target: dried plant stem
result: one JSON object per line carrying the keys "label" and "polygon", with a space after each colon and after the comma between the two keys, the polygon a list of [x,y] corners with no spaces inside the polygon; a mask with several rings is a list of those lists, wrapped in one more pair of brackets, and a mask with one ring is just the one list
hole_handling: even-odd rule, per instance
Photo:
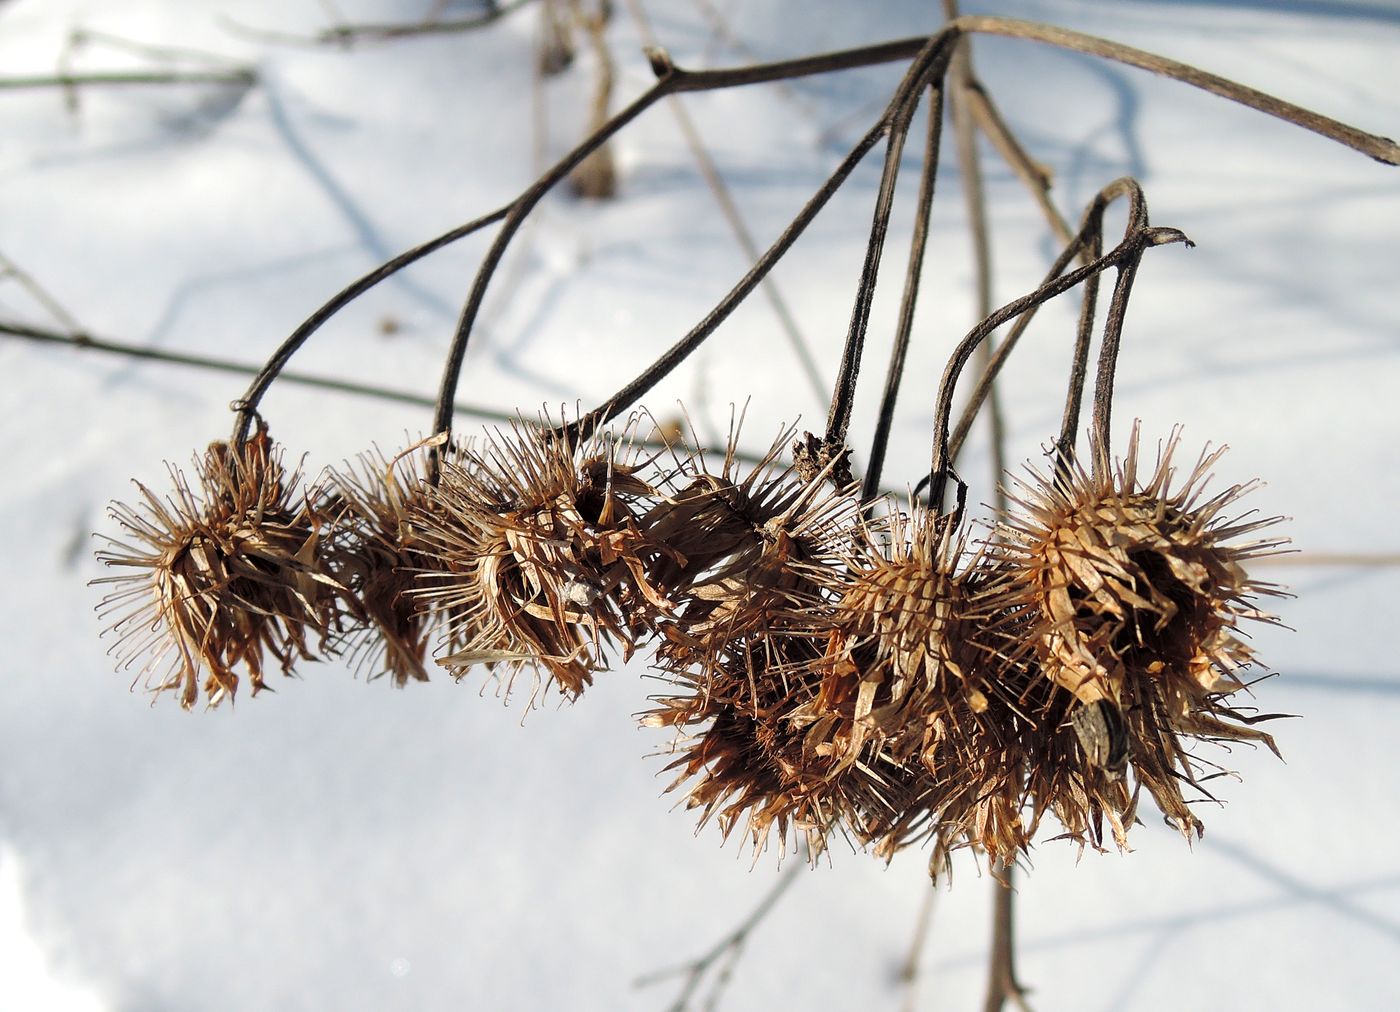
{"label": "dried plant stem", "polygon": [[85,28],[77,28],[70,33],[59,60],[59,72],[69,72],[72,57],[79,48],[95,43],[133,54],[153,61],[171,63],[182,61],[213,67],[221,66],[227,69],[245,69],[239,62],[222,55],[182,46],[158,45],[131,39],[108,32]]}
{"label": "dried plant stem", "polygon": [[806,867],[805,863],[793,862],[781,872],[776,882],[745,919],[735,928],[699,957],[683,965],[649,974],[636,980],[633,985],[639,989],[673,977],[684,976],[685,980],[675,1000],[668,1007],[668,1012],[682,1012],[686,1010],[712,970],[718,969],[707,1005],[712,1007],[729,980],[736,962],[753,931],[766,919]]}
{"label": "dried plant stem", "polygon": [[[955,135],[971,234],[976,275],[977,318],[984,319],[991,314],[993,297],[990,229],[987,216],[985,186],[976,134],[976,96],[986,96],[974,80],[970,38],[961,45],[951,68],[951,98],[955,127]],[[1013,893],[1011,889],[1012,868],[998,864],[1004,878],[993,875],[994,910],[987,994],[984,1007],[989,1012],[999,1012],[1008,996],[1022,994],[1014,972],[1015,949]],[[974,402],[966,416],[971,421],[985,396],[987,403],[996,509],[1004,514],[1009,503],[1000,477],[1006,473],[1005,427],[996,384],[997,370],[991,368],[997,351],[991,331],[977,349],[979,370],[984,380],[974,392]],[[957,0],[943,0],[944,13],[951,21],[959,16]],[[1033,313],[1020,317],[1018,335],[1025,330]],[[1098,275],[1088,275],[1085,286],[1094,286]],[[956,451],[950,447],[949,464],[956,463]],[[929,501],[941,510],[942,497]],[[1015,342],[1007,340],[1008,353]]]}
{"label": "dried plant stem", "polygon": [[930,87],[924,156],[907,268],[896,331],[874,435],[862,485],[862,498],[869,501],[878,493],[898,394],[907,357],[926,247],[940,154],[943,108],[943,91],[932,83]]}
{"label": "dried plant stem", "polygon": [[[0,334],[42,343],[68,345],[80,349],[240,375],[258,376],[264,367],[216,357],[156,349],[127,342],[97,338],[81,332],[63,332],[7,321],[0,321]],[[278,378],[288,383],[422,407],[433,407],[437,401],[433,397],[377,386],[286,370]],[[507,423],[516,420],[518,415],[462,402],[455,406],[463,415]]]}
{"label": "dried plant stem", "polygon": [[1189,242],[1186,236],[1177,229],[1145,227],[1129,231],[1120,244],[1103,256],[1068,273],[1047,281],[1033,292],[1001,307],[974,328],[957,346],[946,367],[939,387],[936,410],[933,460],[930,473],[930,503],[942,503],[947,479],[951,471],[948,442],[948,426],[953,392],[958,378],[978,344],[1005,323],[1075,287],[1091,276],[1111,267],[1117,267],[1139,257],[1146,248],[1176,242]]}
{"label": "dried plant stem", "polygon": [[[1093,273],[1086,280],[1067,396],[1058,446],[1062,455],[1070,453],[1074,444],[1095,316],[1099,276]],[[1104,212],[1109,204],[1135,189],[1137,184],[1126,178],[1115,182],[1099,193],[1084,214],[1079,232],[1073,236],[1047,273],[1046,280],[1059,276],[1076,258],[1087,264],[1102,256],[1102,224]],[[1018,319],[985,367],[950,439],[949,458],[955,460],[996,377],[1036,314],[1033,308]]]}
{"label": "dried plant stem", "polygon": [[[1093,421],[1095,468],[1102,474],[1110,474],[1111,418],[1113,390],[1122,331],[1129,299],[1143,251],[1139,250],[1118,266],[1118,275],[1106,317],[1100,351],[1094,395]],[[1125,187],[1130,203],[1127,231],[1140,231],[1148,228],[1148,217],[1145,199],[1140,187],[1133,183]],[[1073,445],[1074,435],[1062,433],[1060,451],[1062,455],[1069,453]]]}
{"label": "dried plant stem", "polygon": [[70,88],[99,85],[111,86],[193,84],[233,84],[247,87],[257,83],[257,73],[249,67],[224,71],[136,71],[80,72],[0,77],[0,90],[20,90],[55,87]]}
{"label": "dried plant stem", "polygon": [[[596,0],[597,10],[587,14],[582,8],[581,0],[574,0],[571,4],[575,20],[583,29],[594,55],[595,69],[595,86],[588,113],[588,133],[594,132],[605,124],[615,82],[615,65],[606,39],[605,30],[608,16],[609,0]],[[572,190],[578,196],[596,199],[612,198],[616,193],[616,168],[611,146],[605,145],[599,147],[574,169],[569,178]]]}
{"label": "dried plant stem", "polygon": [[887,234],[904,142],[921,94],[926,86],[943,78],[954,50],[952,33],[943,32],[933,38],[914,61],[881,119],[888,137],[884,164],[864,263],[829,413],[824,441],[827,452],[833,456],[844,452],[845,444],[883,249]]}
{"label": "dried plant stem", "polygon": [[586,438],[595,429],[628,408],[702,344],[755,288],[798,238],[880,138],[881,130],[877,127],[869,131],[769,248],[721,301],[693,328],[637,377],[596,409],[584,415],[565,430],[569,436]]}
{"label": "dried plant stem", "polygon": [[[650,53],[659,81],[573,150],[509,205],[393,260],[346,290],[342,304],[431,250],[490,223],[502,220],[502,227],[478,271],[457,326],[440,388],[433,430],[449,431],[456,387],[469,336],[491,278],[515,233],[539,200],[585,158],[654,103],[667,95],[764,83],[920,57],[900,88],[909,102],[895,102],[887,114],[732,292],[695,328],[608,403],[574,423],[573,434],[586,433],[603,420],[622,411],[697,347],[764,277],[880,136],[901,137],[922,88],[941,76],[955,40],[968,32],[1027,39],[1083,52],[1169,76],[1312,130],[1389,164],[1400,164],[1400,147],[1392,141],[1366,133],[1192,67],[1080,33],[1004,18],[963,16],[932,37],[908,39],[793,60],[711,71],[686,71],[674,66],[664,51]],[[828,426],[828,437],[844,436],[868,311],[866,290],[872,288],[883,234],[873,234]],[[258,397],[300,342],[289,339],[269,363],[267,374],[236,407],[235,443],[243,439]],[[875,214],[878,223],[885,185]],[[895,171],[887,158],[886,178]],[[314,330],[324,319],[307,322]]]}
{"label": "dried plant stem", "polygon": [[[984,180],[973,115],[970,106],[973,79],[970,40],[966,38],[955,53],[950,70],[952,81],[950,92],[956,145],[963,184],[962,188],[969,222],[976,283],[976,319],[986,319],[993,307],[991,244]],[[1006,470],[1005,447],[1005,426],[995,379],[989,369],[996,347],[994,335],[989,334],[976,351],[979,371],[989,377],[985,389],[990,437],[993,479],[998,508],[1005,509],[1004,495],[999,478]],[[944,0],[945,15],[951,20],[958,17],[957,0]],[[950,449],[949,465],[955,464],[957,457]]]}
{"label": "dried plant stem", "polygon": [[936,904],[937,892],[937,884],[929,883],[921,903],[909,949],[900,970],[899,977],[904,996],[902,1007],[906,1012],[915,1012],[918,998],[918,985],[921,973],[921,962]]}
{"label": "dried plant stem", "polygon": [[324,30],[315,37],[319,44],[345,43],[362,40],[388,41],[401,38],[435,34],[449,34],[478,30],[528,5],[533,0],[514,0],[500,4],[493,3],[481,14],[471,17],[447,20],[435,18],[416,23],[340,24]]}
{"label": "dried plant stem", "polygon": [[509,209],[508,205],[447,232],[394,258],[353,282],[312,314],[282,343],[255,377],[241,399],[234,402],[236,416],[232,439],[234,445],[240,444],[246,436],[252,418],[262,397],[296,352],[318,330],[345,306],[385,279],[420,259],[453,242],[504,218]]}
{"label": "dried plant stem", "polygon": [[1068,244],[1073,234],[1068,222],[1050,198],[1052,175],[1049,169],[1030,156],[1008,125],[981,83],[975,79],[970,83],[968,93],[972,114],[979,128],[1030,192],[1059,241]]}
{"label": "dried plant stem", "polygon": [[306,35],[249,27],[224,16],[225,25],[240,35],[265,41],[299,45],[349,45],[359,41],[389,41],[418,36],[460,33],[481,29],[530,4],[534,0],[514,0],[504,4],[491,3],[483,13],[471,17],[455,19],[441,19],[434,15],[420,21],[396,23],[339,23],[312,35]]}
{"label": "dried plant stem", "polygon": [[989,964],[987,995],[983,1006],[984,1012],[1001,1012],[1008,1001],[1023,1012],[1030,1012],[1024,990],[1017,980],[1014,957],[1015,956],[1013,866],[999,864],[993,876],[995,893],[994,902],[992,949]]}
{"label": "dried plant stem", "polygon": [[[686,108],[677,96],[669,96],[667,101],[699,171],[735,237],[745,258],[751,263],[760,257],[758,245]],[[759,287],[768,301],[810,387],[819,400],[824,399],[827,389],[818,366],[786,300],[771,277],[766,277]],[[629,10],[646,45],[655,49],[657,41],[650,21],[640,0],[627,0]]]}
{"label": "dried plant stem", "polygon": [[33,298],[50,316],[64,327],[72,334],[81,334],[84,330],[73,315],[52,295],[14,261],[0,251],[0,281],[10,277]]}
{"label": "dried plant stem", "polygon": [[1341,143],[1386,164],[1400,165],[1400,146],[1391,139],[1370,134],[1257,90],[1186,64],[1104,39],[1058,27],[1002,17],[967,16],[959,18],[954,24],[962,31],[1035,41],[1121,63],[1171,78],[1270,115]]}

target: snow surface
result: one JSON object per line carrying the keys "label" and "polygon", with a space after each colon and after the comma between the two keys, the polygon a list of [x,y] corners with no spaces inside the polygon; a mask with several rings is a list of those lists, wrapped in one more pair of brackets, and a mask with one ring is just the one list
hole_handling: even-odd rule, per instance
{"label": "snow surface", "polygon": [[[220,711],[192,714],[125,688],[99,642],[88,531],[107,528],[103,507],[226,432],[241,377],[0,341],[0,428],[12,453],[3,487],[0,721],[0,1009],[655,1009],[671,1001],[671,984],[636,990],[634,978],[695,956],[740,920],[775,878],[771,853],[757,865],[661,797],[664,736],[635,727],[652,683],[639,665],[600,679],[577,705],[532,711],[446,677],[399,692],[327,664]],[[73,28],[210,51],[257,65],[258,87],[88,88],[71,114],[58,91],[0,91],[0,246],[94,334],[255,362],[338,287],[388,256],[509,200],[536,174],[531,54],[540,14],[532,6],[479,33],[322,49],[252,40],[227,22],[305,33],[324,26],[328,3],[13,0],[0,6],[0,65],[8,75],[51,72]],[[1022,42],[980,39],[977,68],[1033,152],[1056,170],[1058,199],[1072,217],[1099,187],[1125,172],[1142,178],[1157,222],[1182,227],[1199,245],[1150,252],[1129,315],[1115,427],[1141,417],[1150,441],[1182,421],[1187,449],[1228,440],[1220,484],[1265,477],[1256,507],[1293,517],[1288,529],[1303,552],[1400,553],[1400,411],[1400,175],[1326,141],[1169,81]],[[1392,637],[1400,585],[1394,568],[1275,567],[1298,595],[1279,609],[1294,631],[1258,630],[1260,655],[1283,674],[1257,689],[1261,707],[1303,716],[1274,727],[1288,762],[1243,749],[1194,849],[1148,814],[1129,855],[1078,855],[1069,843],[1042,842],[1019,886],[1020,969],[1039,1009],[1388,1009],[1400,1006],[1400,813],[1395,785],[1400,679]],[[622,199],[602,205],[547,199],[493,287],[460,389],[464,399],[502,410],[600,401],[705,313],[746,267],[666,108],[655,108],[619,138]],[[1393,3],[1009,0],[964,8],[1061,23],[1186,60],[1378,133],[1400,135],[1400,6]],[[897,1008],[896,979],[927,884],[921,853],[882,863],[837,849],[775,911],[736,966],[724,1008]],[[897,67],[685,98],[758,241],[770,242],[887,100]],[[361,300],[312,341],[296,368],[429,394],[484,238],[439,253]],[[937,4],[712,0],[743,47],[716,36],[694,3],[651,2],[657,32],[682,66],[732,65],[932,31]],[[683,398],[703,431],[725,428],[730,404],[749,400],[746,445],[762,449],[784,422],[825,416],[758,296],[646,402],[663,417]],[[950,150],[888,480],[901,486],[927,467],[933,387],[950,344],[969,324],[971,274]],[[879,167],[866,162],[775,274],[830,382],[847,321]],[[279,385],[263,404],[276,436],[316,468],[430,426],[428,410]],[[920,1007],[977,1008],[985,968],[990,887],[967,859],[938,899],[919,989]],[[1005,375],[1011,459],[1037,459],[1057,423],[1073,309],[1045,310]],[[1045,228],[1007,170],[988,158],[1000,299],[1031,288],[1052,254]],[[897,214],[857,412],[856,446],[867,436],[894,315],[909,225]],[[573,143],[591,79],[586,58],[544,95],[551,158]],[[616,106],[648,86],[637,31],[621,5],[608,35],[619,62]],[[338,0],[350,21],[421,17],[429,2]],[[141,59],[95,40],[74,59],[78,69],[137,66]],[[0,313],[51,323],[11,280],[0,285]],[[963,466],[979,502],[993,495],[980,434]],[[913,199],[913,160],[897,211]]]}

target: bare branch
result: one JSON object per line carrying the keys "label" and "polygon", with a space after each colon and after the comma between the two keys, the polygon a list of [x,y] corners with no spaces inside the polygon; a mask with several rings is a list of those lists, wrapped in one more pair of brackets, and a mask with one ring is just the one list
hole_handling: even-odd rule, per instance
{"label": "bare branch", "polygon": [[306,46],[337,45],[348,46],[359,41],[390,41],[419,36],[461,33],[481,29],[530,4],[534,0],[514,0],[504,4],[491,3],[481,14],[470,17],[446,20],[430,17],[422,21],[397,23],[338,23],[311,36],[247,26],[224,15],[221,20],[227,29],[241,36],[259,41]]}
{"label": "bare branch", "polygon": [[249,87],[257,83],[257,73],[249,68],[223,71],[121,71],[27,75],[0,77],[0,90],[21,90],[58,87],[156,85],[189,84],[228,84]]}
{"label": "bare branch", "polygon": [[1180,62],[1097,37],[1057,27],[1001,17],[965,16],[953,23],[963,31],[1036,41],[1121,63],[1174,79],[1278,118],[1348,146],[1385,164],[1400,165],[1400,145],[1388,138],[1368,133],[1244,85]]}
{"label": "bare branch", "polygon": [[988,989],[982,1012],[1001,1012],[1008,1001],[1021,1012],[1031,1012],[1025,989],[1017,980],[1015,966],[1013,866],[999,865],[994,871],[994,906],[992,952],[989,964]]}
{"label": "bare branch", "polygon": [[[760,251],[732,195],[684,105],[677,96],[668,96],[667,103],[675,118],[700,173],[715,199],[745,257],[752,263],[760,257]],[[819,401],[826,396],[826,386],[809,346],[781,292],[771,277],[766,277],[760,286],[772,309],[815,396]],[[628,0],[629,9],[646,44],[654,49],[658,43],[640,0]]]}

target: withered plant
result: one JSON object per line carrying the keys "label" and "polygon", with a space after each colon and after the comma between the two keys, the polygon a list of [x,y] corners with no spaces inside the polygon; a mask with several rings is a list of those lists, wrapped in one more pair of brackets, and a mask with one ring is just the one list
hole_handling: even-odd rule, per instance
{"label": "withered plant", "polygon": [[366,621],[351,633],[348,654],[354,664],[368,670],[371,679],[387,673],[400,688],[410,680],[428,681],[427,655],[439,614],[412,595],[422,577],[439,565],[438,556],[431,554],[412,516],[423,508],[430,487],[426,480],[427,443],[432,440],[417,443],[388,461],[376,447],[342,470],[332,470],[325,510],[334,517],[332,544],[327,556],[330,569],[361,605]]}
{"label": "withered plant", "polygon": [[245,668],[254,694],[266,686],[264,653],[287,675],[298,661],[326,656],[334,638],[359,605],[327,571],[322,542],[329,517],[316,507],[317,492],[300,489],[300,472],[286,473],[280,451],[261,424],[254,436],[240,444],[213,443],[196,463],[198,492],[174,466],[169,469],[173,492],[164,497],[138,482],[141,500],[136,507],[113,503],[109,513],[122,532],[97,553],[100,561],[123,572],[95,581],[112,587],[98,607],[116,641],[113,647],[122,669],[132,670],[155,691],[177,691],[183,707],[193,707],[202,688],[210,706],[237,693],[240,667]]}
{"label": "withered plant", "polygon": [[601,430],[576,446],[544,425],[521,422],[450,458],[439,459],[438,482],[427,485],[411,516],[431,562],[412,593],[446,617],[445,649],[437,661],[459,679],[475,664],[499,665],[512,674],[527,667],[572,698],[592,682],[593,674],[610,666],[609,649],[628,659],[669,603],[652,585],[647,564],[667,547],[651,536],[641,521],[654,489],[636,473],[642,468],[638,448],[625,434],[619,438]]}
{"label": "withered plant", "polygon": [[[600,674],[649,646],[663,688],[642,720],[677,731],[670,765],[687,806],[755,847],[801,839],[813,858],[840,836],[883,857],[926,843],[935,874],[960,847],[982,854],[999,882],[988,1008],[1025,1001],[1012,964],[1010,873],[1044,830],[1088,846],[1127,845],[1143,791],[1188,838],[1202,831],[1191,801],[1208,796],[1202,743],[1274,744],[1239,698],[1253,656],[1238,627],[1274,589],[1249,577],[1244,565],[1282,545],[1261,520],[1233,514],[1246,483],[1205,491],[1220,453],[1205,453],[1181,482],[1171,466],[1180,436],[1170,433],[1153,469],[1140,467],[1137,430],[1115,466],[1110,423],[1123,324],[1142,259],[1152,248],[1190,242],[1179,230],[1150,225],[1143,191],[1131,178],[1109,182],[1071,229],[1050,200],[1047,174],[1028,156],[973,73],[967,41],[981,33],[1046,44],[1168,76],[1311,130],[1391,165],[1400,161],[1397,145],[1189,66],[1076,32],[997,17],[960,17],[949,1],[947,25],[931,36],[731,70],[685,71],[660,48],[647,53],[658,80],[508,204],[402,254],[351,284],[294,331],[239,400],[233,436],[199,461],[197,494],[174,469],[175,495],[112,508],[125,537],[99,556],[122,572],[104,603],[122,664],[193,705],[202,680],[211,702],[235,692],[242,669],[258,690],[269,660],[282,669],[343,646],[401,686],[440,666],[459,678],[478,665],[576,697]],[[602,405],[561,423],[519,421],[468,446],[453,428],[454,392],[486,292],[511,241],[542,198],[650,106],[679,93],[746,86],[887,63],[908,68],[885,109],[773,244],[700,322]],[[695,349],[754,291],[871,150],[884,142],[884,166],[828,418],[822,433],[787,433],[753,466],[741,465],[733,436],[715,472],[699,445],[643,449],[635,421],[608,428]],[[429,441],[389,461],[371,455],[320,490],[300,490],[255,418],[260,399],[303,343],[344,306],[390,275],[458,238],[499,226],[470,287],[446,358]],[[985,134],[1034,193],[1063,247],[1041,283],[995,310],[986,287],[987,234],[974,225],[983,318],[952,347],[939,388],[928,471],[901,461],[917,493],[882,499],[882,475],[920,288],[946,109],[950,110],[973,223],[984,221],[974,134]],[[1072,291],[1080,296],[1062,420],[1047,473],[1033,467],[986,529],[971,524],[956,457],[975,418],[996,415],[995,378],[1043,303]],[[921,177],[898,321],[867,464],[857,475],[847,436],[907,137],[925,107]],[[1078,452],[1080,408],[1099,334],[1088,455]],[[951,411],[960,378],[975,360],[976,384],[956,426]],[[1127,206],[1123,235],[1109,249],[1103,226],[1107,207]],[[1100,328],[1099,283],[1110,269],[1115,281]],[[441,630],[433,666],[427,660],[433,629]]]}

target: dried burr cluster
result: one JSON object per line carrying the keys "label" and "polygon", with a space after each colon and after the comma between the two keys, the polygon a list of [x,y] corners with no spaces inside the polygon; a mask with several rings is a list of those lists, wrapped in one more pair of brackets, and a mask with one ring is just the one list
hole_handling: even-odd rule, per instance
{"label": "dried burr cluster", "polygon": [[1230,702],[1250,653],[1236,629],[1242,618],[1265,618],[1250,602],[1273,589],[1248,578],[1241,564],[1280,545],[1276,539],[1241,541],[1272,521],[1232,519],[1239,485],[1206,499],[1203,484],[1219,453],[1204,455],[1182,482],[1173,480],[1174,433],[1144,481],[1135,437],[1119,467],[1061,468],[1053,480],[1032,472],[1017,488],[1015,509],[979,533],[957,511],[867,501],[829,481],[831,468],[805,479],[779,462],[791,431],[754,467],[739,465],[732,442],[716,471],[702,452],[643,450],[633,427],[580,441],[523,421],[469,446],[430,440],[387,461],[377,453],[309,485],[287,470],[263,426],[239,448],[215,443],[197,463],[197,492],[172,468],[176,492],[166,499],[141,486],[142,505],[111,510],[124,532],[100,557],[120,571],[105,601],[122,666],[190,706],[234,696],[243,669],[256,693],[270,663],[290,674],[296,662],[345,654],[399,684],[427,678],[432,639],[438,664],[459,679],[478,666],[577,698],[598,675],[645,648],[667,684],[643,722],[678,729],[671,766],[688,805],[729,834],[739,825],[757,850],[800,833],[815,854],[837,833],[882,855],[928,841],[936,870],[954,849],[972,844],[1002,862],[1026,850],[1049,812],[1075,841],[1102,846],[1105,822],[1123,846],[1143,789],[1184,834],[1200,831],[1183,790],[1204,794],[1206,762],[1190,750],[1197,741],[1273,742]]}
{"label": "dried burr cluster", "polygon": [[[477,668],[574,699],[601,674],[643,651],[666,685],[642,720],[676,731],[670,770],[689,807],[761,849],[803,837],[814,856],[838,835],[881,855],[925,843],[935,873],[963,846],[1009,868],[1050,822],[1082,846],[1125,845],[1144,792],[1188,839],[1202,830],[1194,809],[1218,771],[1200,744],[1274,744],[1240,700],[1252,654],[1240,625],[1270,619],[1254,602],[1278,591],[1247,576],[1244,565],[1284,543],[1262,532],[1274,521],[1235,512],[1248,485],[1205,491],[1219,452],[1206,452],[1179,477],[1175,431],[1144,467],[1135,429],[1118,464],[1110,454],[1115,373],[1131,291],[1147,250],[1190,241],[1179,230],[1151,225],[1140,185],[1125,177],[1102,188],[1073,227],[1053,204],[1047,168],[1032,159],[963,58],[973,34],[1052,46],[1164,75],[1297,125],[1394,166],[1400,146],[1207,72],[1082,33],[994,16],[959,17],[947,1],[948,23],[931,36],[740,68],[686,71],[658,48],[648,54],[658,81],[505,205],[392,258],[342,290],[289,334],[237,403],[233,437],[199,457],[193,484],[172,467],[173,492],[111,509],[121,532],[99,556],[116,571],[103,604],[121,667],[188,707],[233,696],[245,675],[256,693],[273,665],[289,675],[300,661],[341,655],[402,687],[440,666],[459,679]],[[667,97],[894,63],[906,69],[888,104],[769,248],[697,324],[609,398],[569,424],[520,422],[471,444],[452,437],[457,383],[487,289],[515,235],[548,192],[646,109]],[[785,433],[756,465],[742,465],[733,435],[720,460],[640,430],[640,415],[614,433],[607,429],[699,347],[767,277],[868,153],[884,142],[884,163],[824,435]],[[447,349],[430,438],[387,459],[376,452],[308,484],[271,441],[256,407],[288,362],[320,327],[376,284],[457,239],[495,227]],[[881,475],[917,311],[937,175],[945,107],[951,109],[970,210],[982,206],[974,131],[984,135],[1031,191],[1063,247],[1037,288],[985,315],[952,349],[937,390],[927,501],[880,497]],[[1042,305],[1077,289],[1080,307],[1062,420],[1049,473],[1028,469],[990,524],[971,524],[953,465],[1004,363]],[[857,485],[847,436],[908,137],[923,105],[926,136],[897,325],[863,483]],[[950,418],[959,376],[980,351],[978,382],[955,429]],[[1087,455],[1076,450],[1095,337],[1098,344]],[[1105,211],[1120,200],[1127,210],[1121,241],[1106,250]],[[976,250],[988,247],[980,212],[969,211]],[[979,290],[989,291],[988,258],[978,253]],[[1114,277],[1100,327],[1099,282]],[[1009,951],[1009,905],[996,935]],[[1014,984],[1008,956],[996,979]]]}

